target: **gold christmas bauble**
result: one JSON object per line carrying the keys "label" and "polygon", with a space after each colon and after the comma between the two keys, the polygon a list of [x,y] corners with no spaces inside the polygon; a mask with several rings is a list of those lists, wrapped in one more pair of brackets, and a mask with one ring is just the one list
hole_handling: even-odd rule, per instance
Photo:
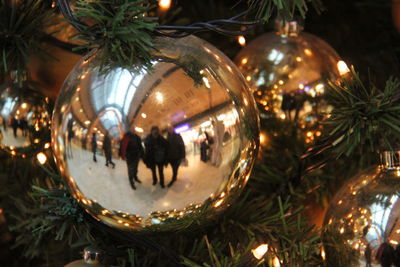
{"label": "gold christmas bauble", "polygon": [[333,48],[316,36],[301,31],[301,27],[294,21],[289,22],[277,21],[277,27],[276,32],[267,33],[259,37],[242,49],[236,57],[235,62],[249,84],[264,118],[274,118],[291,120],[299,124],[300,128],[313,131],[307,134],[306,139],[312,141],[318,134],[318,124],[331,109],[324,99],[328,81],[336,81],[348,71],[346,64],[340,58]]}
{"label": "gold christmas bauble", "polygon": [[361,266],[397,266],[400,262],[400,201],[399,197],[400,183],[400,152],[382,152],[382,164],[362,172],[343,186],[333,199],[325,218],[325,225],[326,231],[323,236],[326,256],[327,266]]}
{"label": "gold christmas bauble", "polygon": [[7,83],[0,86],[0,150],[15,156],[28,154],[42,150],[50,146],[50,119],[49,100],[41,94],[27,86],[20,87],[17,84]]}
{"label": "gold christmas bauble", "polygon": [[83,259],[74,261],[65,265],[64,267],[104,267],[104,266],[101,262],[102,253],[98,248],[94,247],[86,247],[84,250]]}
{"label": "gold christmas bauble", "polygon": [[214,216],[233,202],[248,180],[257,153],[259,129],[258,115],[254,100],[242,76],[234,64],[222,53],[206,42],[194,36],[180,39],[159,38],[155,40],[156,48],[152,53],[152,68],[149,72],[142,64],[133,65],[131,69],[113,68],[105,74],[100,71],[100,51],[95,51],[77,64],[65,82],[57,101],[53,115],[52,142],[57,163],[73,195],[86,210],[97,219],[118,229],[145,230],[174,230]]}

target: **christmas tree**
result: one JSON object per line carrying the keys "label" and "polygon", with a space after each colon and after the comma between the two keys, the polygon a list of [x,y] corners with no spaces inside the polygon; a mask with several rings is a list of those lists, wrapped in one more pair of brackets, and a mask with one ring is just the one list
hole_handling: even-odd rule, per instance
{"label": "christmas tree", "polygon": [[[397,250],[400,240],[398,222],[398,144],[400,136],[399,27],[399,5],[396,1],[364,0],[346,2],[310,0],[187,1],[101,0],[90,1],[0,0],[0,126],[0,226],[1,266],[63,266],[80,259],[85,248],[85,264],[97,266],[347,266],[397,266],[400,261]],[[381,166],[386,189],[362,187],[374,183],[380,174],[352,177],[364,169],[381,163],[378,153],[384,151]],[[340,213],[353,204],[358,210]],[[360,194],[363,205],[351,198]],[[79,261],[68,266],[81,266]]]}

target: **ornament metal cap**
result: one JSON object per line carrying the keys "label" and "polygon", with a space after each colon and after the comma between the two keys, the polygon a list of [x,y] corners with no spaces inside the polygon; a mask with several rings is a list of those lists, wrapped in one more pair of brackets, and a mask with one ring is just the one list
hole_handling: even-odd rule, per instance
{"label": "ornament metal cap", "polygon": [[100,258],[102,254],[101,255],[101,250],[96,247],[92,246],[91,246],[84,248],[84,259],[85,263],[92,264],[99,264],[100,262]]}
{"label": "ornament metal cap", "polygon": [[383,168],[389,170],[397,169],[400,168],[400,150],[396,150],[398,151],[383,151],[380,153],[381,163]]}
{"label": "ornament metal cap", "polygon": [[280,18],[279,18],[275,20],[275,29],[278,35],[285,36],[289,36],[296,37],[303,29],[303,27],[298,21],[294,20],[287,20]]}

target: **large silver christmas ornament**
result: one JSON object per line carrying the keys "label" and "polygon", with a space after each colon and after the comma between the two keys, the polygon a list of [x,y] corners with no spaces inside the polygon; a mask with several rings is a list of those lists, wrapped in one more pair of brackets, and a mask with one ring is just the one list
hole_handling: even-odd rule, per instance
{"label": "large silver christmas ornament", "polygon": [[301,26],[295,21],[286,22],[278,19],[276,25],[276,32],[267,33],[259,37],[243,48],[237,56],[235,62],[249,84],[263,116],[293,121],[298,124],[300,128],[305,129],[306,141],[312,142],[314,138],[321,134],[318,123],[330,112],[331,108],[324,99],[328,81],[335,82],[340,80],[341,75],[345,75],[349,71],[346,65],[331,46],[316,36],[303,32]]}
{"label": "large silver christmas ornament", "polygon": [[257,111],[254,100],[242,76],[234,64],[222,53],[206,42],[194,36],[181,39],[156,38],[156,48],[153,52],[152,70],[148,71],[143,65],[135,65],[130,69],[114,68],[105,75],[100,72],[99,51],[95,51],[77,64],[65,82],[56,104],[53,116],[52,143],[58,166],[68,184],[73,195],[86,210],[98,220],[120,229],[145,230],[172,230],[214,216],[233,202],[248,180],[257,153],[259,128]]}
{"label": "large silver christmas ornament", "polygon": [[0,146],[1,150],[14,155],[26,155],[27,153],[36,152],[50,147],[50,121],[51,117],[47,98],[46,98],[38,92],[33,90],[26,86],[20,87],[15,84],[7,83],[0,86]]}
{"label": "large silver christmas ornament", "polygon": [[355,266],[359,267],[370,266],[397,266],[400,262],[400,193],[400,151],[395,152],[385,152],[381,153],[382,162],[381,166],[373,167],[361,173],[342,187],[332,201],[325,219],[326,232],[324,237],[327,266]]}

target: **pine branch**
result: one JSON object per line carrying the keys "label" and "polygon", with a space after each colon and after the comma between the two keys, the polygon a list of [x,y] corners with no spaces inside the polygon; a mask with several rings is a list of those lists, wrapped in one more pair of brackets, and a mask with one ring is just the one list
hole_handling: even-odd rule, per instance
{"label": "pine branch", "polygon": [[52,18],[52,11],[47,8],[43,0],[33,0],[15,1],[1,0],[0,5],[0,80],[3,80],[12,71],[17,71],[18,79],[19,83],[26,74],[29,56],[33,54],[45,54],[45,52],[39,47],[42,39],[45,34],[45,27],[48,26]]}
{"label": "pine branch", "polygon": [[142,66],[149,68],[151,67],[150,58],[151,60],[150,52],[153,48],[153,31],[156,25],[156,18],[151,18],[146,15],[151,8],[146,0],[107,0],[95,1],[77,0],[75,9],[77,17],[89,21],[89,25],[83,24],[79,26],[83,29],[78,38],[88,43],[82,47],[91,49],[96,48],[101,51],[101,71],[105,73],[113,69],[118,67],[130,69]]}
{"label": "pine branch", "polygon": [[325,124],[328,129],[329,135],[322,140],[322,149],[328,149],[338,157],[342,155],[349,156],[359,149],[364,153],[373,152],[383,149],[393,150],[399,147],[400,143],[400,83],[398,79],[390,78],[387,82],[385,88],[381,90],[375,86],[371,81],[367,84],[363,83],[353,68],[350,83],[344,80],[340,85],[331,83],[328,97],[327,98],[334,107],[331,113],[330,118],[326,120]]}
{"label": "pine branch", "polygon": [[304,19],[306,14],[308,10],[308,6],[310,2],[317,11],[322,11],[322,2],[319,0],[247,0],[250,6],[254,7],[257,11],[257,18],[261,18],[266,21],[268,21],[275,10],[277,10],[278,14],[283,17],[289,19],[294,18],[299,13]]}

